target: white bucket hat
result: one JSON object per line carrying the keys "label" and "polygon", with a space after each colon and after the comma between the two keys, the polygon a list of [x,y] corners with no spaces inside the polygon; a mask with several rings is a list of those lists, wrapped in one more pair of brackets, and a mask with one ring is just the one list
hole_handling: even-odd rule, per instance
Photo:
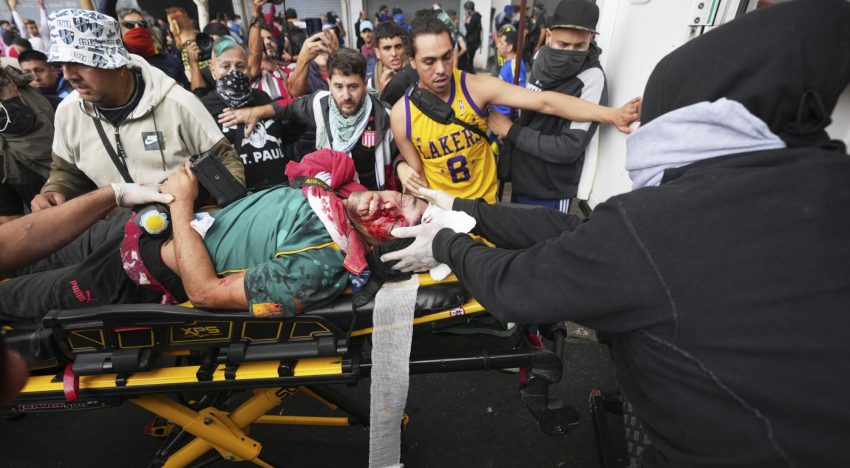
{"label": "white bucket hat", "polygon": [[79,9],[62,9],[51,13],[48,18],[50,30],[50,41],[49,62],[66,62],[77,63],[103,69],[113,69],[125,66],[130,62],[128,52],[124,46],[117,21],[111,17],[94,11]]}

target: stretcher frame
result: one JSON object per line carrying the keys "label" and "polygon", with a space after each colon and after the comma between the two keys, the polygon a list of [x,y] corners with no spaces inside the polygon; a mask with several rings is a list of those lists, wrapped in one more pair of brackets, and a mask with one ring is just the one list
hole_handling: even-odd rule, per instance
{"label": "stretcher frame", "polygon": [[[371,326],[350,331],[351,341],[338,348],[342,353],[330,356],[245,362],[236,365],[206,361],[199,364],[180,363],[188,353],[170,352],[175,364],[141,372],[71,376],[74,388],[72,402],[68,397],[70,362],[60,374],[32,376],[11,411],[20,413],[88,409],[118,406],[127,400],[167,422],[151,428],[151,434],[166,438],[154,459],[154,465],[167,467],[188,466],[202,457],[219,456],[228,461],[248,461],[260,466],[272,466],[261,458],[262,444],[248,435],[253,424],[337,426],[366,425],[369,419],[368,407],[330,388],[326,384],[355,384],[370,375],[371,363],[364,349],[364,341],[372,332]],[[522,398],[544,432],[555,435],[564,434],[578,425],[578,414],[576,409],[548,396],[549,386],[560,381],[562,374],[565,331],[562,325],[553,329],[552,350],[535,347],[523,334],[515,334],[516,344],[513,349],[492,353],[486,349],[458,354],[437,354],[411,355],[410,374],[517,368],[527,368],[526,383],[521,390]],[[187,392],[221,392],[249,389],[254,393],[230,412],[212,405],[196,409],[167,395]],[[306,394],[331,409],[343,412],[344,416],[271,415],[267,414],[298,392]],[[434,312],[413,319],[415,330],[432,327],[438,322],[486,315],[485,308],[473,299],[460,306]],[[406,426],[408,420],[406,415],[401,423]]]}

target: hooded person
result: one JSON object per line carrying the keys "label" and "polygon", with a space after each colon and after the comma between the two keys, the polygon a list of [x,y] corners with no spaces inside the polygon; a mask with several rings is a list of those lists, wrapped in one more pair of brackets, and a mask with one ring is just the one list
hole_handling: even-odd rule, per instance
{"label": "hooded person", "polygon": [[235,152],[203,105],[187,91],[138,55],[130,54],[125,48],[115,20],[98,12],[76,9],[62,9],[50,14],[51,42],[49,61],[63,65],[65,79],[76,89],[57,109],[55,120],[56,133],[53,142],[53,163],[49,177],[40,194],[33,199],[33,211],[46,208],[110,183],[121,182],[158,183],[193,156],[209,152],[226,167],[237,180],[244,184],[244,169]]}
{"label": "hooded person", "polygon": [[477,220],[477,232],[498,246],[491,249],[433,223],[392,232],[398,237],[417,237],[410,248],[382,256],[385,261],[400,259],[399,269],[423,269],[438,261],[449,265],[473,296],[501,321],[540,323],[570,320],[611,335],[618,382],[652,443],[640,455],[639,466],[846,467],[847,435],[850,431],[850,407],[841,404],[850,380],[850,344],[845,335],[850,326],[850,183],[850,161],[842,143],[830,141],[824,130],[840,95],[850,83],[850,28],[850,3],[842,0],[814,0],[784,3],[750,13],[693,40],[659,61],[645,89],[643,126],[628,140],[627,166],[636,189],[598,205],[587,221],[550,210],[488,205],[480,201],[455,199],[443,193],[426,192],[441,206],[467,212]]}

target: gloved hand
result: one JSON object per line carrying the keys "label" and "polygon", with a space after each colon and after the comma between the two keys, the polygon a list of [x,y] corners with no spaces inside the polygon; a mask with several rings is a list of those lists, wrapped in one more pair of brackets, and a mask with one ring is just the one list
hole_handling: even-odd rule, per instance
{"label": "gloved hand", "polygon": [[453,210],[453,204],[456,197],[453,196],[444,191],[425,188],[419,188],[419,196],[429,202],[430,204],[435,205],[444,210],[449,211]]}
{"label": "gloved hand", "polygon": [[159,189],[159,185],[145,185],[134,183],[112,183],[111,185],[115,194],[116,205],[120,207],[130,207],[148,203],[157,202],[167,204],[171,203],[174,199],[173,195],[160,193]]}
{"label": "gloved hand", "polygon": [[393,269],[409,272],[418,272],[427,271],[439,265],[433,256],[432,244],[434,238],[439,231],[445,227],[442,222],[437,221],[409,227],[401,227],[393,229],[391,233],[395,238],[408,238],[415,237],[413,243],[405,249],[385,254],[380,258],[384,262],[398,260]]}

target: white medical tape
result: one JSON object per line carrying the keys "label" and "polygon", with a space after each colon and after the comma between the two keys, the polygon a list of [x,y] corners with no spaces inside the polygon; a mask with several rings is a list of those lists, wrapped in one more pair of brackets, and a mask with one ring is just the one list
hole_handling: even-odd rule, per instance
{"label": "white medical tape", "polygon": [[417,275],[413,275],[411,279],[401,282],[385,283],[376,295],[374,308],[371,358],[370,419],[369,468],[400,467],[401,425],[409,387],[409,364],[414,312],[419,281]]}

